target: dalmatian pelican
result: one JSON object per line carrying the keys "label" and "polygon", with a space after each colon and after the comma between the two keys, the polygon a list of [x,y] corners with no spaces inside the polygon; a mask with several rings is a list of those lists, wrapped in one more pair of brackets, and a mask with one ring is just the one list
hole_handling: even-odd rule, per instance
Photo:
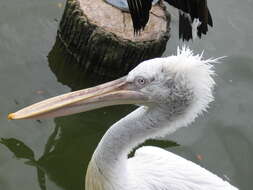
{"label": "dalmatian pelican", "polygon": [[210,59],[204,60],[202,54],[195,54],[188,48],[184,47],[179,49],[176,55],[148,60],[141,63],[126,76],[121,78],[98,86],[69,93],[48,99],[17,111],[8,115],[8,119],[32,119],[56,117],[92,110],[107,106],[123,104],[136,104],[140,106],[137,109],[114,124],[107,131],[98,145],[92,157],[87,170],[85,186],[85,190],[239,190],[211,172],[198,165],[175,154],[161,148],[150,146],[144,146],[136,150],[134,156],[129,158],[128,155],[133,149],[148,139],[154,139],[172,133],[181,128],[187,126],[194,121],[196,117],[206,111],[209,105],[214,99],[212,92],[215,84],[213,64],[219,59]]}

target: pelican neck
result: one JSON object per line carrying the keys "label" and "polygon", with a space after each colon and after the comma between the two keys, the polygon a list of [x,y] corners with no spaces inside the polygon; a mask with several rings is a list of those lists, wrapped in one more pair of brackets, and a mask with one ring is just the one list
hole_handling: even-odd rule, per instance
{"label": "pelican neck", "polygon": [[117,171],[117,165],[123,166],[122,162],[126,162],[128,155],[134,148],[148,139],[156,137],[160,134],[165,123],[168,124],[168,118],[164,116],[160,112],[158,113],[157,109],[151,109],[145,106],[142,106],[134,111],[111,126],[105,134],[98,145],[98,146],[93,155],[93,159],[101,170],[105,171],[109,169],[111,171],[113,167]]}

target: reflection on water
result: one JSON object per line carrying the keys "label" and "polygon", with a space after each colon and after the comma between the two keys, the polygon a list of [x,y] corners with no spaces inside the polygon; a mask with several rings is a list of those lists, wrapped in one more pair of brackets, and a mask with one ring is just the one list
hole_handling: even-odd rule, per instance
{"label": "reflection on water", "polygon": [[[95,77],[90,73],[84,73],[78,64],[64,52],[56,37],[58,22],[62,13],[65,0],[46,0],[40,1],[18,0],[9,0],[0,3],[0,85],[1,89],[0,98],[0,136],[1,140],[0,153],[0,189],[7,190],[17,189],[22,190],[79,190],[83,188],[86,168],[91,156],[102,136],[110,125],[134,109],[134,106],[118,106],[51,120],[23,121],[7,121],[6,116],[7,114],[37,101],[66,92],[95,85],[109,79]],[[211,106],[209,112],[200,118],[190,127],[178,131],[167,138],[176,142],[181,146],[169,147],[174,143],[156,144],[176,153],[199,164],[235,185],[242,190],[250,190],[253,185],[251,178],[253,174],[252,162],[253,158],[253,122],[252,118],[253,110],[253,91],[252,84],[253,78],[252,31],[253,27],[252,1],[245,0],[239,1],[235,0],[213,1],[208,0],[213,15],[215,28],[203,39],[188,43],[195,51],[200,52],[205,48],[207,57],[214,57],[227,55],[222,64],[216,64],[217,75],[216,79],[217,85],[215,95],[216,100]],[[172,16],[172,36],[168,43],[165,55],[173,54],[179,42],[175,29],[177,25],[176,21],[177,15]]]}
{"label": "reflection on water", "polygon": [[[97,118],[93,118],[93,114],[86,113],[88,114],[81,114],[64,118],[55,119],[55,128],[52,133],[48,138],[47,142],[45,145],[43,154],[37,159],[35,160],[34,151],[20,140],[13,138],[6,139],[2,138],[0,143],[4,145],[14,154],[16,158],[25,159],[24,163],[35,167],[37,171],[37,178],[39,186],[42,190],[47,190],[47,180],[51,180],[64,189],[84,189],[84,182],[86,170],[89,162],[98,142],[107,129],[94,122]],[[122,108],[117,108],[109,110],[105,109],[97,111],[97,115],[102,121],[107,115],[108,111],[111,115],[115,112],[120,112],[125,115],[125,112],[129,112],[129,107]],[[145,143],[144,145],[150,145],[159,146],[165,148],[179,146],[176,143],[168,141],[169,142],[163,141],[153,140]],[[110,126],[113,122],[109,122],[104,124]]]}
{"label": "reflection on water", "polygon": [[63,84],[69,86],[72,90],[76,90],[84,88],[89,86],[93,86],[107,81],[115,79],[115,77],[111,77],[111,78],[103,76],[99,76],[89,72],[85,71],[83,67],[79,64],[73,56],[69,55],[65,48],[57,36],[56,39],[55,43],[48,55],[48,58],[49,66],[51,70],[55,75],[56,76],[58,81]]}

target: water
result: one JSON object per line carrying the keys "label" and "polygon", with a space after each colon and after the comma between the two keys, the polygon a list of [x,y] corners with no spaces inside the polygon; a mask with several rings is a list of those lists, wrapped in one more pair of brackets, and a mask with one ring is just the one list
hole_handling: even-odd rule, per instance
{"label": "water", "polygon": [[[31,103],[72,90],[94,85],[97,81],[89,81],[78,72],[78,65],[72,66],[67,64],[62,68],[57,68],[57,62],[68,62],[55,45],[57,29],[65,3],[63,0],[10,0],[0,2],[0,105],[0,136],[4,145],[0,144],[0,190],[7,190],[80,190],[84,185],[85,171],[89,160],[100,139],[110,125],[131,111],[135,107],[129,106],[118,106],[51,120],[23,121],[8,121],[5,115]],[[218,75],[216,79],[217,85],[215,93],[216,100],[211,106],[208,113],[200,118],[188,128],[181,129],[166,139],[177,142],[180,146],[171,147],[169,143],[162,146],[174,152],[203,166],[243,190],[249,190],[252,186],[253,167],[251,162],[253,158],[253,123],[252,119],[253,111],[253,57],[252,53],[253,45],[253,0],[237,0],[208,0],[215,26],[204,39],[188,43],[197,53],[205,49],[205,57],[212,57],[227,56],[221,64],[217,64],[216,69]],[[172,11],[173,15],[172,28],[172,36],[168,43],[164,56],[174,53],[178,44],[176,11]]]}

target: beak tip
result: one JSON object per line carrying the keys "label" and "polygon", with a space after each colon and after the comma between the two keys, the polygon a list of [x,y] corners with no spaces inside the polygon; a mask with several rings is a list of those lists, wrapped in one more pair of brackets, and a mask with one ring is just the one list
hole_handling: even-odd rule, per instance
{"label": "beak tip", "polygon": [[15,114],[14,113],[10,113],[10,115],[9,113],[7,117],[8,119],[9,120],[14,120],[15,118]]}

